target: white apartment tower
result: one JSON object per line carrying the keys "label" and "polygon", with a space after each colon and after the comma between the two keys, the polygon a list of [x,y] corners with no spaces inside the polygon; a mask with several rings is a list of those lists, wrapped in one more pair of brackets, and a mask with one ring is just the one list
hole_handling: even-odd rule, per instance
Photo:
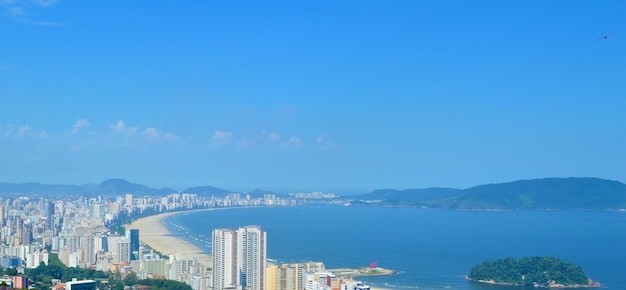
{"label": "white apartment tower", "polygon": [[236,262],[236,254],[237,236],[234,230],[222,228],[213,230],[212,237],[213,277],[213,290],[221,290],[227,288],[232,288],[238,284]]}
{"label": "white apartment tower", "polygon": [[126,194],[125,195],[125,203],[126,207],[131,208],[132,208],[133,202],[133,195],[129,193],[128,193]]}
{"label": "white apartment tower", "polygon": [[265,279],[267,238],[267,234],[258,226],[246,226],[236,230],[228,229],[217,229],[213,231],[213,286],[214,290],[220,290],[239,286],[243,289],[258,290],[265,290]]}
{"label": "white apartment tower", "polygon": [[266,252],[266,232],[262,230],[259,226],[246,226],[237,230],[238,238],[238,264],[241,265],[240,271],[241,283],[244,289],[259,290],[265,290]]}

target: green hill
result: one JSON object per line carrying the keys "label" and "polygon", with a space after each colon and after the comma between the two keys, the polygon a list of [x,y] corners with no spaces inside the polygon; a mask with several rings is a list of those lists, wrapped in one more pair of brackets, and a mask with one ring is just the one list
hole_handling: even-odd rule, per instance
{"label": "green hill", "polygon": [[589,279],[579,266],[573,264],[554,257],[526,257],[520,259],[508,258],[495,261],[487,261],[472,268],[467,278],[472,281],[493,284],[520,286],[572,288],[585,287],[600,287],[600,284]]}

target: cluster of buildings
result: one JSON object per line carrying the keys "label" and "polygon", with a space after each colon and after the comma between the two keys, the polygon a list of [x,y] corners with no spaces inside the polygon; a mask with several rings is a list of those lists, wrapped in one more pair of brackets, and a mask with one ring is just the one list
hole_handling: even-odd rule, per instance
{"label": "cluster of buildings", "polygon": [[267,233],[258,226],[246,226],[236,229],[221,228],[212,231],[212,283],[209,288],[215,290],[343,290],[369,290],[369,287],[360,282],[353,280],[349,277],[337,277],[331,272],[326,270],[323,262],[314,262],[283,264],[269,263],[266,255],[267,243]]}
{"label": "cluster of buildings", "polygon": [[[86,197],[58,199],[39,197],[21,197],[0,199],[0,268],[17,268],[19,273],[24,273],[23,269],[47,265],[50,253],[56,253],[64,265],[126,274],[134,272],[139,279],[148,278],[170,279],[186,283],[196,290],[206,289],[295,290],[353,290],[358,285],[344,279],[336,278],[324,269],[324,264],[317,262],[277,265],[267,262],[267,233],[257,226],[248,226],[235,229],[217,229],[213,231],[213,252],[212,261],[199,261],[195,259],[184,259],[177,255],[166,257],[139,242],[140,234],[139,229],[129,229],[124,233],[119,234],[110,229],[110,225],[118,219],[139,214],[155,214],[161,212],[190,209],[237,206],[291,206],[303,203],[305,199],[328,197],[321,193],[291,195],[286,199],[269,193],[258,199],[244,194],[230,194],[222,198],[210,197],[200,197],[195,194],[176,193],[161,197],[145,196],[136,197],[131,194],[109,198],[101,197]],[[6,284],[14,287],[28,285],[27,277],[19,276],[4,277]],[[67,290],[74,284],[86,286],[85,281],[59,281]]]}

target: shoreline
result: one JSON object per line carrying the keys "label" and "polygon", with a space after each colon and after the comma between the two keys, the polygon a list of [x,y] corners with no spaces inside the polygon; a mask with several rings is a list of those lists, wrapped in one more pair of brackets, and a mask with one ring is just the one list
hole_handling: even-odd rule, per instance
{"label": "shoreline", "polygon": [[[580,284],[570,285],[557,284],[541,285],[537,285],[531,286],[537,288],[545,288],[552,289],[557,288],[561,289],[564,288],[568,289],[581,288],[603,288],[602,284],[589,278],[588,277],[589,283],[584,285]],[[465,276],[465,279],[471,282],[476,283],[494,285],[506,286],[517,287],[524,287],[524,285],[520,284],[501,282],[497,282],[493,280],[478,280],[472,279],[468,276]]]}
{"label": "shoreline", "polygon": [[[237,208],[237,206],[232,208],[217,208],[195,209],[163,213],[138,219],[134,221],[130,224],[124,225],[127,229],[139,229],[139,240],[154,250],[170,257],[176,255],[177,259],[192,259],[198,261],[202,267],[212,267],[212,256],[207,253],[197,246],[177,235],[175,235],[164,225],[164,220],[174,215],[177,215],[200,211],[223,210]],[[374,276],[384,276],[396,274],[395,270],[380,268],[370,269],[365,267],[355,268],[327,269],[336,275],[355,278],[359,277]],[[388,290],[388,288],[378,286],[370,288],[373,290]]]}
{"label": "shoreline", "polygon": [[212,262],[211,256],[197,246],[178,236],[174,235],[163,223],[165,219],[171,216],[198,211],[204,211],[225,209],[227,208],[210,208],[206,209],[196,209],[172,212],[167,212],[138,219],[124,226],[128,229],[139,229],[139,241],[164,255],[171,256],[175,256],[180,259],[194,259],[204,266],[210,266]]}
{"label": "shoreline", "polygon": [[397,272],[394,270],[377,267],[375,268],[362,267],[358,268],[348,268],[330,269],[326,269],[331,272],[337,276],[350,277],[354,278],[358,277],[379,276],[387,276],[395,274]]}

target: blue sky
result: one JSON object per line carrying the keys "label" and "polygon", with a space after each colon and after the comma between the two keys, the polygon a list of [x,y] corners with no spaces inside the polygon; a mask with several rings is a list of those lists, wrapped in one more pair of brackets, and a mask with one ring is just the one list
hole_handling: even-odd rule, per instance
{"label": "blue sky", "polygon": [[282,191],[315,190],[342,192],[364,192],[379,188],[469,187],[480,184],[546,177],[593,176],[626,182],[626,1],[278,1],[256,2],[220,1],[108,1],[0,0],[0,181],[84,184],[117,177],[154,187],[168,186],[180,190],[190,186],[207,185],[245,191],[257,188]]}

